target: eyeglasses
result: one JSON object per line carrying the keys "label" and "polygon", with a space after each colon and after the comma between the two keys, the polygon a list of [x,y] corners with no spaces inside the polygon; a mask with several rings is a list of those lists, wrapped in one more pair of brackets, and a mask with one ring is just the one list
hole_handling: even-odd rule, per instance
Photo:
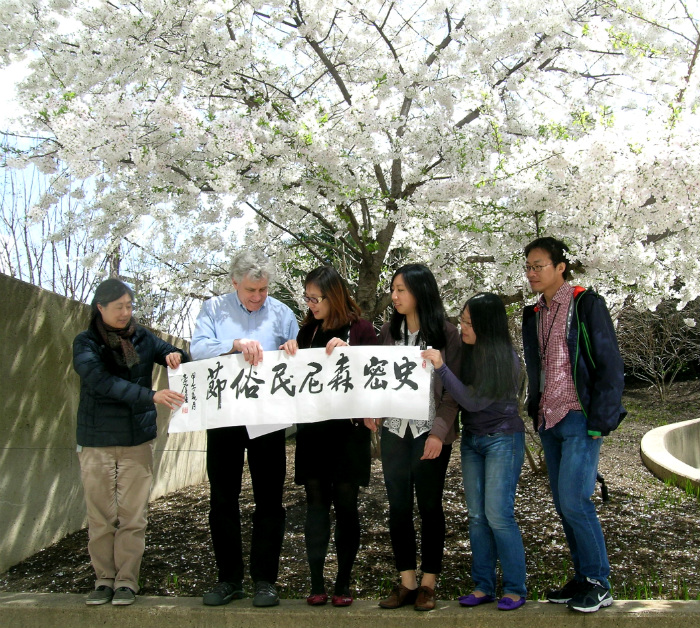
{"label": "eyeglasses", "polygon": [[539,265],[527,265],[527,264],[523,266],[523,269],[526,274],[532,271],[533,272],[538,273],[542,271],[542,269],[548,266],[553,264],[551,261],[550,263]]}
{"label": "eyeglasses", "polygon": [[325,296],[315,297],[310,297],[306,295],[303,295],[303,298],[306,303],[317,304],[319,303],[326,298]]}
{"label": "eyeglasses", "polygon": [[460,319],[459,322],[460,326],[467,328],[468,327],[473,327],[472,323],[470,322],[468,322],[462,319]]}

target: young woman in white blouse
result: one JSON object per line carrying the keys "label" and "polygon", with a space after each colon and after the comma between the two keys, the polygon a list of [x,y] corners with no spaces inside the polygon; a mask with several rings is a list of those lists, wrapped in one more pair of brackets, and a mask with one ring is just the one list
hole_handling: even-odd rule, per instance
{"label": "young woman in white blouse", "polygon": [[[445,535],[445,521],[442,499],[445,478],[453,441],[456,437],[455,422],[458,406],[444,388],[440,377],[435,373],[428,420],[418,421],[387,417],[383,419],[366,419],[366,425],[375,432],[381,424],[381,456],[389,506],[389,526],[396,567],[400,574],[401,582],[379,605],[383,608],[396,608],[410,604],[417,610],[432,610],[435,606],[435,589],[437,577],[441,570]],[[435,277],[425,265],[409,264],[398,269],[392,278],[391,291],[394,310],[390,321],[384,325],[380,333],[380,344],[431,347],[440,351],[446,364],[458,372],[460,361],[460,340],[458,330],[447,320]],[[417,540],[413,522],[414,490],[421,518],[421,587],[417,579]]]}

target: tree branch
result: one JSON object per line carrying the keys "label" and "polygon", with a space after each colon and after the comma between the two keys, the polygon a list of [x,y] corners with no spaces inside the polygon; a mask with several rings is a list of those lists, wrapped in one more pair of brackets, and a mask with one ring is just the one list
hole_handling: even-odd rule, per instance
{"label": "tree branch", "polygon": [[[380,27],[374,20],[369,20],[369,23],[374,26],[386,44],[395,60],[401,73],[405,75],[405,72],[400,62],[399,57],[392,43],[385,33],[384,28],[389,15],[395,3],[392,3],[389,7],[384,21]],[[363,18],[367,19],[363,11],[359,11]]]}
{"label": "tree branch", "polygon": [[305,37],[305,39],[316,53],[331,75],[348,105],[352,105],[352,100],[350,94],[345,85],[336,67],[326,55],[320,45],[309,37]]}
{"label": "tree branch", "polygon": [[284,233],[286,233],[292,237],[296,241],[298,245],[306,248],[313,257],[318,260],[320,264],[325,265],[326,261],[317,254],[303,239],[286,227],[273,220],[262,211],[246,200],[246,205],[264,220],[272,225]]}

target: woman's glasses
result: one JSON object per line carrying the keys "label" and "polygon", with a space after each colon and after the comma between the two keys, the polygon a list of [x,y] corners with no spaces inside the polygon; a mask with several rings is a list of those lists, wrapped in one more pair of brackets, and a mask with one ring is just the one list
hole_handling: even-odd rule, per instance
{"label": "woman's glasses", "polygon": [[319,297],[310,297],[306,295],[303,295],[303,298],[306,303],[317,304],[326,298],[326,297],[323,296]]}

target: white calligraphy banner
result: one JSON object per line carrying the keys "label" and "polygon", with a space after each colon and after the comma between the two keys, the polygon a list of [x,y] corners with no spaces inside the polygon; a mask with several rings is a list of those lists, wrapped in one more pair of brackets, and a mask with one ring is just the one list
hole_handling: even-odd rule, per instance
{"label": "white calligraphy banner", "polygon": [[[335,348],[331,355],[327,355],[324,348],[299,350],[295,356],[289,356],[283,351],[265,351],[263,362],[254,367],[245,362],[241,354],[231,354],[183,364],[176,370],[169,370],[169,387],[184,394],[186,402],[172,414],[168,432],[182,432],[229,426],[267,426],[296,423],[309,423],[329,419],[376,417],[395,417],[420,420],[428,419],[432,364],[420,358],[420,347],[388,346],[349,346]],[[269,430],[258,428],[261,433]]]}

